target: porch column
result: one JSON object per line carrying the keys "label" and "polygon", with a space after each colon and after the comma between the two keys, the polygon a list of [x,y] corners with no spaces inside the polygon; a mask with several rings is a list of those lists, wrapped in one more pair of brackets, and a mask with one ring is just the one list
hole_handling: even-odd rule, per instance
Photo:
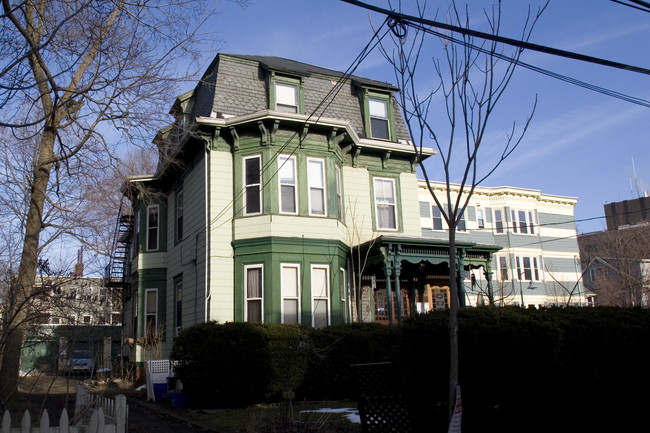
{"label": "porch column", "polygon": [[386,279],[386,300],[387,304],[389,325],[393,325],[393,313],[392,290],[391,286],[392,266],[392,261],[390,258],[386,258],[384,263]]}
{"label": "porch column", "polygon": [[401,326],[402,322],[401,304],[400,271],[401,267],[397,258],[393,262],[394,266],[395,284],[395,291],[396,295],[395,298],[397,318],[397,324]]}

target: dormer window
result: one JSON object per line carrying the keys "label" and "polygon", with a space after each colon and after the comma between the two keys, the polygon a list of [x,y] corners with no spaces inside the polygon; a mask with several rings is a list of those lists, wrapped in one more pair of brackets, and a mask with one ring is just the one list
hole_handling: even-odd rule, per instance
{"label": "dormer window", "polygon": [[298,85],[276,82],[275,85],[275,109],[278,111],[294,113],[298,113]]}
{"label": "dormer window", "polygon": [[292,77],[277,75],[272,72],[270,90],[270,108],[277,111],[292,113],[299,113],[303,112],[302,108],[301,79]]}
{"label": "dormer window", "polygon": [[388,101],[384,99],[368,98],[370,125],[371,137],[386,140],[390,140],[390,134],[388,110]]}

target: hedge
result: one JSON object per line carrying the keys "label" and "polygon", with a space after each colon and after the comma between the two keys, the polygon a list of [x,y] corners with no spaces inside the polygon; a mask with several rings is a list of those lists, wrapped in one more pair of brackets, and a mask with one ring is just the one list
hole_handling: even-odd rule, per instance
{"label": "hedge", "polygon": [[[650,353],[650,311],[642,309],[598,308],[563,308],[535,309],[481,307],[459,310],[459,366],[465,415],[463,423],[464,431],[486,431],[490,429],[531,431],[558,427],[559,417],[566,416],[563,426],[576,422],[580,429],[592,423],[597,427],[642,413],[642,401],[629,396],[648,389],[649,382],[646,366]],[[195,405],[225,407],[280,400],[284,391],[291,391],[298,399],[355,399],[356,387],[353,365],[390,361],[410,401],[415,425],[444,428],[447,416],[449,348],[448,311],[430,313],[407,319],[400,328],[373,324],[354,324],[334,326],[323,329],[310,329],[294,325],[270,325],[239,323],[206,323],[186,329],[177,337],[171,357],[180,362],[178,373]]]}

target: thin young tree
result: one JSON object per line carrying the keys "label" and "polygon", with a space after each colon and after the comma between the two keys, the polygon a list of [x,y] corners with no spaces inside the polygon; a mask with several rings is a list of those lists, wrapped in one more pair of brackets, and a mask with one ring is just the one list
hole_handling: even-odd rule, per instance
{"label": "thin young tree", "polygon": [[[39,257],[45,244],[74,230],[68,217],[79,206],[61,193],[63,187],[69,191],[74,183],[67,182],[111,166],[113,152],[118,144],[150,139],[149,134],[169,121],[163,108],[175,93],[175,84],[202,67],[203,53],[210,49],[201,39],[197,30],[212,11],[212,2],[183,0],[157,1],[89,0],[38,0],[20,1],[2,0],[0,14],[0,128],[11,133],[11,139],[1,145],[20,147],[26,163],[23,177],[17,176],[19,188],[13,190],[17,199],[16,213],[21,217],[22,248],[15,284],[11,285],[7,296],[12,299],[6,338],[0,349],[0,397],[4,400],[16,390],[21,350],[25,337],[27,312],[23,301],[30,298],[33,291]],[[3,160],[3,173],[12,172],[12,161]]]}
{"label": "thin young tree", "polygon": [[[382,52],[393,67],[400,91],[399,103],[415,149],[420,154],[424,146],[432,145],[438,152],[438,171],[444,178],[446,189],[443,194],[436,193],[429,185],[429,173],[421,158],[419,166],[432,196],[448,226],[450,302],[449,326],[450,340],[450,381],[449,398],[450,418],[453,411],[459,379],[457,311],[459,307],[459,285],[458,254],[456,248],[456,231],[475,188],[489,177],[520,144],[532,118],[536,104],[536,96],[530,113],[519,128],[514,122],[499,145],[490,142],[487,138],[496,110],[512,79],[523,49],[507,47],[493,40],[480,40],[464,31],[471,28],[469,7],[459,8],[453,0],[446,15],[446,22],[458,30],[439,32],[435,28],[411,21],[398,14],[391,17],[393,46],[382,45]],[[502,8],[500,0],[489,10],[484,10],[482,17],[487,25],[487,34],[501,35]],[[533,13],[528,12],[520,36],[526,42],[546,5]],[[437,40],[442,44],[440,56],[429,61],[431,44]],[[418,17],[425,17],[427,13],[426,4],[418,4]],[[452,194],[452,185],[459,185],[457,194]],[[494,303],[493,293],[488,294],[490,304]]]}

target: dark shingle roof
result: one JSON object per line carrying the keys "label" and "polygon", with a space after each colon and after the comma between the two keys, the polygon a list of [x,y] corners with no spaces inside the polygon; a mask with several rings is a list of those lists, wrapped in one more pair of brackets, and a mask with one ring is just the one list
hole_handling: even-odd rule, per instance
{"label": "dark shingle roof", "polygon": [[[345,75],[343,72],[333,70],[279,57],[258,55],[245,55],[224,53],[224,55],[237,58],[258,62],[265,68],[281,72],[295,73],[299,75],[306,75],[317,74],[339,78]],[[397,92],[400,89],[389,83],[384,82],[353,75],[348,78],[361,85],[365,85]]]}

